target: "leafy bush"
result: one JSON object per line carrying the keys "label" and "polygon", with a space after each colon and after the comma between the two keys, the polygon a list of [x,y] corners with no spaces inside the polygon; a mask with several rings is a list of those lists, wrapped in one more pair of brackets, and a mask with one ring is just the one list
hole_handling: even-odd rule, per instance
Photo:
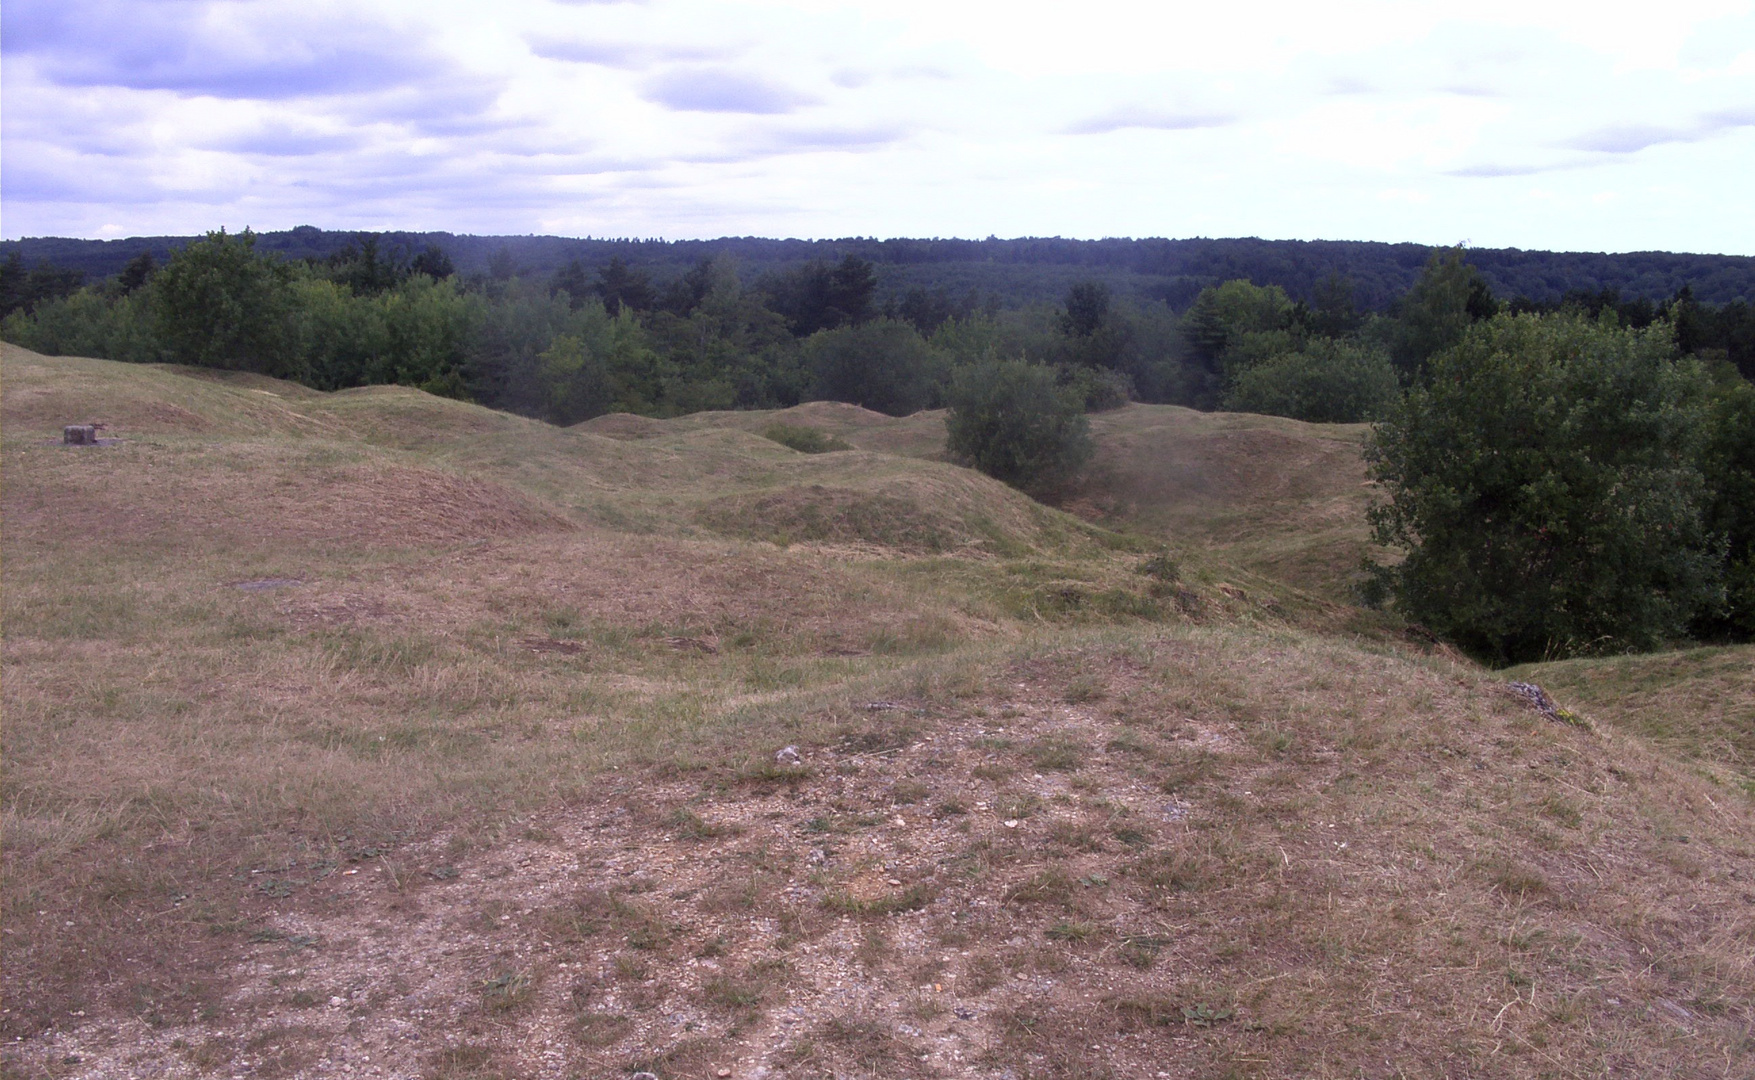
{"label": "leafy bush", "polygon": [[175,362],[200,366],[239,369],[294,379],[301,374],[296,342],[291,267],[279,259],[255,253],[255,236],[250,231],[231,237],[222,229],[184,247],[154,276],[150,289],[157,336]]}
{"label": "leafy bush", "polygon": [[1107,368],[1078,367],[1072,369],[1063,377],[1066,386],[1076,394],[1086,412],[1104,412],[1124,407],[1137,396],[1132,378],[1123,372]]}
{"label": "leafy bush", "polygon": [[764,437],[802,453],[811,454],[851,450],[853,446],[836,436],[811,427],[776,423],[762,431]]}
{"label": "leafy bush", "polygon": [[1505,664],[1570,654],[1650,648],[1674,636],[1716,598],[1717,559],[1701,516],[1708,496],[1697,458],[1703,427],[1706,380],[1697,362],[1677,361],[1667,325],[1634,332],[1564,316],[1499,316],[1468,329],[1460,344],[1431,358],[1426,382],[1413,388],[1374,432],[1366,453],[1390,500],[1372,511],[1375,539],[1408,552],[1402,565],[1384,572],[1405,614],[1485,660]]}
{"label": "leafy bush", "polygon": [[1053,369],[1015,360],[984,362],[959,369],[954,375],[948,396],[947,449],[950,455],[1004,482],[1036,494],[1050,494],[1087,463],[1093,448],[1080,394],[1057,386]]}
{"label": "leafy bush", "polygon": [[846,402],[891,415],[903,416],[935,404],[946,363],[909,323],[884,319],[819,332],[806,340],[805,360],[812,377],[810,398]]}
{"label": "leafy bush", "polygon": [[1706,509],[1706,524],[1710,533],[1725,542],[1724,573],[1725,592],[1723,606],[1703,614],[1695,629],[1703,635],[1755,640],[1755,387],[1731,370],[1726,370],[1713,395],[1702,466],[1710,496]]}
{"label": "leafy bush", "polygon": [[1220,366],[1227,350],[1238,345],[1246,335],[1271,333],[1286,330],[1295,309],[1285,291],[1277,285],[1262,287],[1244,279],[1236,279],[1202,290],[1183,317],[1184,331],[1198,358],[1215,370]]}
{"label": "leafy bush", "polygon": [[17,311],[6,317],[0,337],[46,355],[73,355],[149,363],[161,359],[161,349],[156,338],[147,293],[143,289],[111,300],[96,287],[86,287],[71,294],[37,302],[33,312]]}
{"label": "leafy bush", "polygon": [[1236,374],[1224,404],[1228,410],[1283,416],[1312,422],[1345,423],[1377,419],[1385,413],[1398,393],[1397,375],[1388,357],[1380,352],[1349,343],[1313,337],[1303,351],[1283,353],[1242,369]]}

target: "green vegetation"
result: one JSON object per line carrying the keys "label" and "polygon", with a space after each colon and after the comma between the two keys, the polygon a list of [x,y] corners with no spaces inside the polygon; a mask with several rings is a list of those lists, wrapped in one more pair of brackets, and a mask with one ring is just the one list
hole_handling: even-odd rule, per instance
{"label": "green vegetation", "polygon": [[809,426],[778,423],[769,426],[761,431],[764,437],[802,453],[815,454],[851,450],[853,445],[838,437]]}
{"label": "green vegetation", "polygon": [[1019,361],[991,361],[959,369],[950,389],[946,447],[950,454],[986,474],[1025,490],[1048,493],[1062,486],[1084,466],[1093,450],[1080,399],[1057,386],[1052,369]]}
{"label": "green vegetation", "polygon": [[1303,350],[1279,352],[1238,370],[1223,402],[1227,408],[1238,411],[1262,413],[1321,423],[1351,423],[1382,418],[1400,393],[1396,373],[1385,354],[1359,345],[1320,338],[1310,341]]}
{"label": "green vegetation", "polygon": [[1709,494],[1699,466],[1707,384],[1699,364],[1676,361],[1668,329],[1629,330],[1568,316],[1507,315],[1477,325],[1455,347],[1441,353],[1367,445],[1374,473],[1390,499],[1373,516],[1377,542],[1406,551],[1406,559],[1387,573],[1402,611],[1476,655],[1500,663],[1652,648],[1679,636],[1695,616],[1715,604],[1719,590],[1719,551],[1702,518]]}

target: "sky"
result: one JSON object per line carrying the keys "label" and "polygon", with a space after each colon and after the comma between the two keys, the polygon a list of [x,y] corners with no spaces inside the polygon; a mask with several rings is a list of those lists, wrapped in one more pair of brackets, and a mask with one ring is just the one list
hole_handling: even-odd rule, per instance
{"label": "sky", "polygon": [[1597,251],[1668,250],[1755,255],[1755,0],[1559,3],[1542,0],[1184,3],[927,0],[344,0],[6,0],[0,11],[0,236],[113,237],[295,227],[681,239],[726,236],[1264,236]]}

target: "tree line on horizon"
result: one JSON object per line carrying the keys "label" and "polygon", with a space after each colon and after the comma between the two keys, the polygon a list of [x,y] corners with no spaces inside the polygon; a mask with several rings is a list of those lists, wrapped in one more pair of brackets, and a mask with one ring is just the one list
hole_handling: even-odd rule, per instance
{"label": "tree line on horizon", "polygon": [[1166,303],[1117,296],[1100,280],[1075,281],[1056,302],[1003,306],[996,296],[914,286],[880,299],[876,266],[855,254],[754,274],[726,256],[706,257],[665,280],[616,256],[596,267],[574,260],[548,276],[523,273],[503,250],[483,272],[462,276],[437,245],[414,251],[366,233],[322,259],[286,260],[260,250],[255,234],[219,231],[177,250],[163,263],[144,251],[108,280],[86,285],[76,273],[44,264],[27,271],[16,257],[0,262],[0,335],[42,352],[249,369],[327,389],[397,382],[565,424],[613,410],[663,416],[709,409],[784,407],[815,397],[849,401],[895,415],[942,404],[956,368],[990,356],[1046,364],[1093,409],[1136,400],[1264,412],[1320,422],[1375,419],[1428,356],[1451,343],[1462,326],[1499,311],[1605,313],[1632,329],[1662,321],[1673,327],[1681,352],[1729,362],[1746,377],[1755,376],[1755,309],[1744,303],[1702,304],[1685,287],[1669,300],[1625,299],[1612,290],[1570,293],[1556,301],[1500,300],[1461,250],[1432,252],[1415,285],[1387,311],[1367,311],[1350,279],[1332,270],[1304,299],[1242,277],[1204,288],[1181,313]]}
{"label": "tree line on horizon", "polygon": [[[1115,238],[1083,240],[1056,237],[779,239],[746,236],[696,240],[507,236],[398,231],[376,234],[380,246],[417,252],[436,245],[466,278],[509,264],[519,277],[548,279],[574,261],[598,268],[617,258],[660,281],[673,280],[704,259],[728,256],[751,278],[854,255],[876,267],[882,298],[917,287],[961,296],[971,290],[1007,309],[1058,301],[1073,283],[1101,281],[1122,301],[1164,301],[1180,314],[1203,288],[1240,278],[1284,288],[1294,299],[1310,300],[1318,284],[1334,272],[1349,280],[1361,310],[1385,312],[1414,285],[1433,249],[1428,244],[1243,238]],[[1686,286],[1704,303],[1755,302],[1755,257],[1658,251],[1599,253],[1470,247],[1468,256],[1496,295],[1557,302],[1567,293],[1617,292],[1626,299],[1662,302]],[[162,263],[197,236],[159,236],[112,240],[39,237],[0,241],[0,263],[17,254],[22,263],[80,270],[93,282],[115,276],[144,251]],[[293,261],[323,261],[361,239],[358,232],[303,227],[258,233],[257,249]]]}

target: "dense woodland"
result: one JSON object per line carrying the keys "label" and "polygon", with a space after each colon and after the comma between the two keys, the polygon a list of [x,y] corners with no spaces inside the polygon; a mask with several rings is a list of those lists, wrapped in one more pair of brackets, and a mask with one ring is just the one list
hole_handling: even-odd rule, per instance
{"label": "dense woodland", "polygon": [[1686,282],[1658,299],[1601,286],[1549,296],[1501,295],[1471,250],[1426,250],[1409,286],[1380,308],[1337,266],[1299,291],[1243,274],[1201,286],[1184,305],[1120,290],[1098,273],[1072,278],[1052,300],[925,284],[886,290],[881,266],[855,251],[794,262],[745,262],[723,249],[665,273],[619,254],[535,273],[502,247],[483,270],[460,272],[451,250],[364,234],[325,254],[288,259],[252,235],[217,232],[159,255],[141,250],[113,275],[89,283],[80,270],[10,257],[0,268],[1,335],[40,352],[249,370],[329,390],[394,382],[568,425],[616,410],[659,416],[837,400],[896,415],[948,405],[951,453],[1009,483],[1045,496],[1076,474],[1091,451],[1084,415],[1135,400],[1270,414],[1317,422],[1377,421],[1368,451],[1388,499],[1374,524],[1378,541],[1409,556],[1375,571],[1368,589],[1477,655],[1496,662],[1651,647],[1679,636],[1755,638],[1755,309],[1744,299],[1709,303]]}
{"label": "dense woodland", "polygon": [[[0,310],[7,338],[46,352],[248,368],[328,388],[402,382],[567,424],[614,409],[662,416],[714,408],[765,408],[826,396],[897,414],[942,403],[954,369],[987,357],[1047,363],[1095,409],[1129,399],[1234,408],[1326,421],[1372,419],[1431,354],[1454,341],[1462,326],[1501,311],[1572,311],[1639,329],[1661,320],[1673,326],[1680,349],[1755,376],[1755,309],[1744,299],[1710,302],[1687,280],[1658,297],[1599,284],[1564,292],[1504,293],[1480,263],[1530,253],[1434,251],[1386,245],[1139,241],[862,241],[888,262],[820,243],[757,240],[669,244],[528,238],[520,249],[502,243],[483,259],[481,244],[411,246],[395,237],[299,230],[266,237],[217,233],[196,242],[145,244],[106,277],[93,279],[77,265],[26,262],[19,249],[31,243],[102,266],[120,251],[100,241],[18,241],[0,267]],[[1232,244],[1199,253],[1205,284],[1179,305],[1116,282],[1105,271],[1172,261],[1171,249],[1183,243]],[[612,253],[599,263],[576,258],[539,271],[520,260],[552,261],[561,244],[595,244]],[[935,268],[957,284],[885,286],[897,265]],[[1645,256],[1551,256],[1547,259],[1608,259],[1621,279],[1638,279]],[[1722,292],[1739,259],[1652,255],[1669,260],[1717,258],[1715,288]],[[1409,281],[1386,300],[1385,266]]]}
{"label": "dense woodland", "polygon": [[[529,236],[487,236],[400,232],[381,234],[381,246],[415,252],[438,246],[465,277],[486,274],[547,278],[575,261],[594,268],[618,258],[659,281],[673,279],[704,259],[728,256],[750,277],[855,255],[873,265],[881,299],[919,288],[962,296],[973,290],[983,299],[1007,308],[1057,300],[1077,281],[1100,281],[1122,300],[1162,300],[1180,312],[1205,287],[1238,278],[1283,288],[1295,299],[1308,300],[1316,286],[1334,272],[1350,280],[1362,310],[1385,311],[1414,284],[1431,252],[1427,245],[1340,241],[1283,241],[1241,238],[1067,240],[1059,238],[781,240],[749,237],[677,242]],[[1755,302],[1755,258],[1666,252],[1590,253],[1471,248],[1469,257],[1495,295],[1553,302],[1570,293],[1613,291],[1628,299],[1663,301],[1687,285],[1702,303]],[[104,241],[45,237],[0,242],[0,261],[15,255],[29,268],[44,263],[79,271],[94,281],[115,275],[144,250],[161,263],[192,238],[163,236]],[[259,234],[258,249],[293,261],[324,260],[358,241],[357,233],[304,228]]]}

